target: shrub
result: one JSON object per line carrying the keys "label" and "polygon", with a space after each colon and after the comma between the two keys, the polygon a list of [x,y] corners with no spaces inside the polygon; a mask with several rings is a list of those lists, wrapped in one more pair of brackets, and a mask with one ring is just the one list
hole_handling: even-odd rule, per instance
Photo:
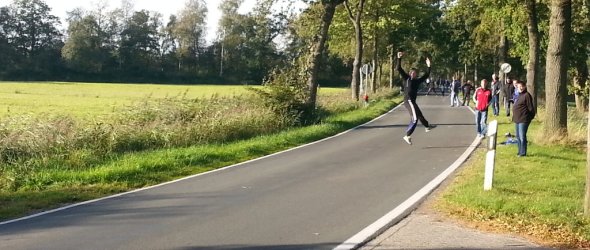
{"label": "shrub", "polygon": [[318,110],[309,103],[309,93],[306,78],[301,72],[297,66],[281,69],[275,69],[264,82],[264,88],[260,89],[254,88],[249,89],[257,95],[260,102],[265,106],[270,108],[277,116],[286,118],[293,125],[306,125],[318,122],[318,113],[322,110]]}

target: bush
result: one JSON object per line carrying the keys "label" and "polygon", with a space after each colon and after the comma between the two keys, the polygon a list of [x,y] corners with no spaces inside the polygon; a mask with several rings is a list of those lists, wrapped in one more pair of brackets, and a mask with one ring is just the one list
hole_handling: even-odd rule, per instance
{"label": "bush", "polygon": [[298,66],[294,66],[283,69],[275,69],[266,80],[262,89],[250,88],[259,98],[258,99],[263,105],[269,108],[278,116],[287,119],[292,125],[296,126],[313,124],[319,121],[319,114],[321,111],[308,102],[310,98],[307,82],[307,77],[301,73]]}

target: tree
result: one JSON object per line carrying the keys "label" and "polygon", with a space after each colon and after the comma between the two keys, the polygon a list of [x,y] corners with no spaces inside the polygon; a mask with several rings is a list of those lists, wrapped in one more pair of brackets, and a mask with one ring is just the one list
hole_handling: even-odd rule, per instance
{"label": "tree", "polygon": [[12,29],[12,19],[9,7],[0,7],[0,54],[3,56],[0,56],[0,76],[8,73],[13,70],[16,66],[16,61],[17,57],[15,47],[11,44],[9,40],[11,35]]}
{"label": "tree", "polygon": [[[587,134],[587,161],[587,165],[586,170],[587,168],[586,178],[584,208],[584,213],[586,216],[590,216],[590,129],[588,129]],[[590,124],[590,112],[588,112],[588,123],[586,124]]]}
{"label": "tree", "polygon": [[528,24],[527,26],[528,30],[529,52],[529,56],[527,66],[527,88],[533,97],[533,101],[535,109],[537,108],[537,99],[538,91],[537,84],[539,68],[540,38],[538,26],[537,15],[536,0],[526,0],[526,7],[528,19]]}
{"label": "tree", "polygon": [[277,0],[259,0],[256,7],[251,13],[245,14],[241,14],[237,11],[243,0],[225,0],[220,6],[222,13],[219,31],[224,51],[223,55],[224,69],[224,74],[238,77],[243,81],[260,83],[273,67],[281,64],[281,56],[278,51],[274,39],[279,35],[284,33],[286,16],[280,13],[273,13],[272,8]]}
{"label": "tree", "polygon": [[68,38],[62,50],[62,56],[68,67],[84,73],[102,73],[103,65],[108,56],[107,52],[103,48],[103,36],[102,31],[96,19],[93,15],[77,16],[77,12],[70,12],[70,15],[68,29]]}
{"label": "tree", "polygon": [[361,22],[361,20],[365,2],[365,0],[359,0],[354,8],[356,9],[354,14],[351,6],[350,5],[349,0],[344,1],[344,2],[349,18],[353,24],[355,31],[355,43],[356,41],[355,55],[353,65],[351,85],[352,94],[352,98],[358,101],[359,99],[360,74],[360,69],[362,65],[363,49],[363,32]]}
{"label": "tree", "polygon": [[38,71],[49,68],[45,65],[59,65],[59,53],[61,44],[61,34],[56,28],[59,23],[59,19],[55,16],[50,14],[51,8],[44,2],[40,0],[16,0],[9,6],[11,23],[10,26],[10,32],[8,35],[8,40],[24,60],[23,69]]}
{"label": "tree", "polygon": [[153,62],[158,62],[157,58],[159,57],[160,51],[158,39],[159,39],[158,27],[160,27],[160,14],[155,12],[152,16],[148,11],[142,10],[134,13],[129,20],[125,28],[121,34],[121,40],[120,53],[124,69],[131,74],[135,76],[139,76],[151,72],[157,71],[159,65]]}
{"label": "tree", "polygon": [[205,24],[206,16],[208,11],[205,2],[202,0],[188,0],[185,4],[184,8],[180,11],[179,18],[174,27],[173,30],[174,35],[178,42],[177,57],[178,55],[179,65],[182,65],[182,61],[191,62],[193,71],[197,73],[198,67],[198,58],[204,47],[205,39]]}
{"label": "tree", "polygon": [[553,135],[553,139],[558,139],[567,136],[567,102],[566,98],[567,92],[567,73],[568,59],[570,51],[571,25],[571,12],[572,4],[571,0],[551,0],[551,10],[549,40],[546,65],[546,79],[545,83],[546,89],[546,116],[544,130],[544,135]]}
{"label": "tree", "polygon": [[573,33],[572,36],[573,52],[571,57],[573,70],[573,86],[571,86],[571,91],[575,96],[576,107],[579,112],[584,112],[588,110],[588,87],[586,83],[589,77],[588,64],[590,49],[590,20],[588,17],[590,14],[590,1],[586,0],[574,0],[572,5],[573,9],[572,28]]}
{"label": "tree", "polygon": [[310,94],[309,96],[308,105],[312,107],[316,107],[318,82],[318,76],[321,58],[324,51],[329,29],[337,6],[343,3],[346,0],[322,0],[316,4],[321,4],[322,10],[320,21],[319,30],[316,30],[317,34],[314,38],[311,45],[310,56],[307,63],[308,86]]}
{"label": "tree", "polygon": [[176,35],[173,28],[177,25],[177,18],[175,15],[171,15],[165,27],[161,28],[161,34],[162,38],[161,45],[162,69],[164,71],[176,70],[176,71],[180,72],[181,68],[181,61],[178,57],[178,44]]}

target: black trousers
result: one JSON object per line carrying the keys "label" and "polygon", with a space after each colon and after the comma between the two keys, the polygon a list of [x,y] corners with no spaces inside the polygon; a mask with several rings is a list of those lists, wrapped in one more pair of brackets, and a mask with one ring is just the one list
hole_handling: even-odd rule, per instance
{"label": "black trousers", "polygon": [[425,119],[420,109],[416,103],[411,100],[407,100],[404,102],[404,106],[408,109],[408,113],[409,112],[411,117],[411,121],[407,128],[406,133],[407,136],[411,136],[413,133],[417,125],[418,121],[418,120],[426,127],[430,126],[429,125],[428,121]]}

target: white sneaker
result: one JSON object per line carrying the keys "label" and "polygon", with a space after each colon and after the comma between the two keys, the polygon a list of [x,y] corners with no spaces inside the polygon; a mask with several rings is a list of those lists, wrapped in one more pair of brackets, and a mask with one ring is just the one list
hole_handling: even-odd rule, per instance
{"label": "white sneaker", "polygon": [[412,145],[411,138],[410,136],[404,136],[403,139],[407,144]]}
{"label": "white sneaker", "polygon": [[436,125],[431,125],[433,124],[429,125],[429,126],[425,128],[425,132],[429,132],[433,129],[436,128]]}

